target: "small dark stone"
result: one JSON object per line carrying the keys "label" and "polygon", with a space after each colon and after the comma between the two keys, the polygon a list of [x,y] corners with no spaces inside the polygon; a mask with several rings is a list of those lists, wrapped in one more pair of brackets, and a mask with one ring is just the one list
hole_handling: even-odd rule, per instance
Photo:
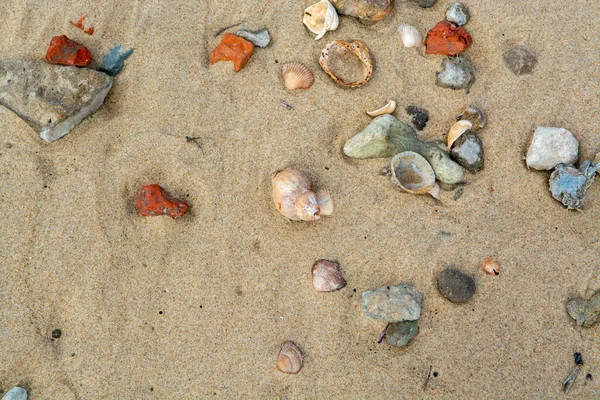
{"label": "small dark stone", "polygon": [[574,361],[576,365],[583,365],[582,353],[576,352],[574,354]]}
{"label": "small dark stone", "polygon": [[61,330],[59,329],[55,329],[52,333],[52,337],[56,339],[60,338],[62,334]]}
{"label": "small dark stone", "polygon": [[457,190],[454,195],[454,200],[457,201],[464,193],[465,188],[461,188]]}
{"label": "small dark stone", "polygon": [[442,295],[449,300],[455,303],[463,303],[468,301],[474,294],[476,290],[475,282],[473,278],[453,268],[447,268],[440,273],[439,280],[439,290]]}
{"label": "small dark stone", "polygon": [[412,116],[412,123],[415,128],[420,131],[424,129],[426,125],[429,120],[429,117],[427,111],[417,106],[411,105],[406,108],[407,113]]}
{"label": "small dark stone", "polygon": [[442,71],[438,72],[436,76],[436,85],[445,88],[450,88],[455,90],[464,89],[468,92],[475,81],[475,69],[471,63],[464,57],[457,56],[455,57],[447,57],[443,59],[441,66]]}
{"label": "small dark stone", "polygon": [[483,145],[479,137],[475,134],[467,130],[453,145],[451,151],[451,155],[455,161],[470,172],[475,173],[481,170],[484,165],[484,160]]}
{"label": "small dark stone", "polygon": [[418,320],[413,321],[405,321],[394,323],[389,324],[385,334],[386,341],[390,344],[398,347],[402,347],[408,344],[412,338],[413,338],[419,333]]}
{"label": "small dark stone", "polygon": [[437,0],[414,0],[414,2],[418,4],[420,7],[425,8],[429,8],[434,6],[437,2]]}
{"label": "small dark stone", "polygon": [[593,377],[591,373],[587,373],[586,375],[586,379],[590,381],[594,380],[593,379]]}
{"label": "small dark stone", "polygon": [[537,63],[537,57],[532,53],[524,47],[518,46],[504,52],[503,57],[504,61],[507,66],[514,74],[519,75],[525,74],[532,73],[534,68]]}

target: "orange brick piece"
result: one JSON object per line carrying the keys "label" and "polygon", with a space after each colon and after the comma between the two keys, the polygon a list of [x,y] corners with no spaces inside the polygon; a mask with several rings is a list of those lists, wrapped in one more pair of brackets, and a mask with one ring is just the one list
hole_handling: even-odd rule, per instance
{"label": "orange brick piece", "polygon": [[231,34],[225,33],[222,40],[216,48],[210,53],[210,65],[214,64],[220,61],[232,61],[234,65],[234,70],[237,72],[241,70],[247,63],[253,54],[254,48],[254,44],[241,37]]}
{"label": "orange brick piece", "polygon": [[442,21],[437,24],[429,31],[425,42],[426,50],[426,54],[436,54],[453,56],[458,54],[467,49],[472,44],[472,38],[463,26],[458,27],[447,21]]}
{"label": "orange brick piece", "polygon": [[189,209],[189,205],[181,200],[174,198],[165,190],[157,184],[152,184],[142,187],[138,196],[136,207],[139,214],[143,216],[153,216],[168,215],[172,218],[182,217]]}
{"label": "orange brick piece", "polygon": [[89,65],[92,60],[91,52],[84,46],[70,39],[65,35],[53,37],[51,41],[45,58],[47,62],[54,64],[83,67]]}

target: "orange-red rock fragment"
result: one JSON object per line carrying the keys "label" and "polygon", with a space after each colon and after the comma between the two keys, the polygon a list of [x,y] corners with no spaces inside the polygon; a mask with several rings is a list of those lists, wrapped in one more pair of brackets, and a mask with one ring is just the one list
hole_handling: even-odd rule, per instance
{"label": "orange-red rock fragment", "polygon": [[426,50],[426,54],[437,54],[453,56],[458,54],[467,49],[472,44],[472,38],[463,26],[457,27],[453,24],[447,21],[442,21],[437,24],[429,31],[425,42]]}
{"label": "orange-red rock fragment", "polygon": [[136,207],[139,214],[143,216],[153,216],[168,215],[172,218],[182,217],[189,209],[189,205],[181,200],[174,198],[165,190],[157,184],[152,184],[142,187],[138,196]]}
{"label": "orange-red rock fragment", "polygon": [[70,39],[65,35],[53,37],[50,44],[45,58],[49,63],[72,66],[86,66],[90,64],[92,60],[92,56],[90,51],[82,45]]}
{"label": "orange-red rock fragment", "polygon": [[241,70],[247,63],[250,58],[253,54],[254,48],[254,44],[236,35],[225,33],[222,40],[216,48],[210,53],[210,65],[220,61],[232,61],[234,65],[234,70],[237,72]]}
{"label": "orange-red rock fragment", "polygon": [[88,22],[89,23],[84,23],[86,19],[88,16],[88,14],[84,14],[75,22],[71,20],[69,21],[71,25],[72,25],[82,30],[86,33],[90,35],[93,35],[94,31],[94,27],[89,20],[88,18]]}

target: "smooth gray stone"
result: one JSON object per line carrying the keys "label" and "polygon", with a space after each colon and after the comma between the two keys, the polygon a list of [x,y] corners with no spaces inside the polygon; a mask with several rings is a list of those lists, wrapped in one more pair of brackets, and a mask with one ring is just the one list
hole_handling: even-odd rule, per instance
{"label": "smooth gray stone", "polygon": [[438,0],[414,0],[414,2],[418,4],[420,7],[424,8],[428,8],[432,7],[436,4]]}
{"label": "smooth gray stone", "polygon": [[389,323],[405,321],[413,321],[419,319],[421,311],[421,305],[423,297],[423,293],[418,291],[412,284],[408,283],[397,286],[383,286],[375,290],[363,292],[362,297],[362,308],[365,314],[371,318],[384,322]]}
{"label": "smooth gray stone", "polygon": [[262,48],[267,47],[271,40],[267,27],[263,29],[258,31],[242,30],[237,31],[236,35],[241,37],[249,41],[258,47]]}
{"label": "smooth gray stone", "polygon": [[0,105],[4,106],[14,112],[32,127],[39,134],[41,139],[51,142],[64,136],[68,133],[85,118],[94,112],[102,105],[105,98],[112,86],[112,78],[105,73],[90,69],[50,64],[43,61],[30,61],[0,60]]}
{"label": "smooth gray stone", "polygon": [[446,11],[446,20],[460,26],[467,24],[470,18],[470,14],[468,8],[464,4],[460,3],[453,3]]}
{"label": "smooth gray stone", "polygon": [[440,273],[439,280],[439,290],[442,295],[449,300],[455,303],[463,303],[468,301],[474,294],[476,290],[475,282],[473,278],[453,268],[447,268]]}
{"label": "smooth gray stone", "polygon": [[2,400],[27,400],[28,395],[26,390],[20,387],[15,387],[8,391],[2,398]]}
{"label": "smooth gray stone", "polygon": [[418,320],[413,321],[404,321],[390,324],[386,331],[386,340],[388,344],[400,347],[406,346],[412,338],[413,338],[419,333]]}
{"label": "smooth gray stone", "polygon": [[451,154],[455,161],[470,172],[475,173],[481,170],[484,165],[484,156],[483,145],[480,138],[475,134],[469,131],[467,131],[454,143],[451,150]]}

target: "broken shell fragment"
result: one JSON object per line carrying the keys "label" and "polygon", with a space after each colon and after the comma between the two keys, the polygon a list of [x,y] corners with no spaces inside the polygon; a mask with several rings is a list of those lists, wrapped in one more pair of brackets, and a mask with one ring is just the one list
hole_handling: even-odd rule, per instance
{"label": "broken shell fragment", "polygon": [[417,153],[410,151],[406,151],[398,154],[391,159],[392,184],[408,193],[415,194],[425,194],[431,191],[435,185],[435,172],[427,160]]}
{"label": "broken shell fragment", "polygon": [[289,168],[272,174],[273,194],[273,199],[278,210],[282,215],[291,220],[314,221],[318,220],[323,215],[331,215],[334,207],[329,191],[322,190],[317,193],[312,192],[312,185],[308,177],[301,171]]}
{"label": "broken shell fragment", "polygon": [[332,0],[332,3],[337,10],[339,14],[351,16],[358,18],[365,23],[375,23],[382,19],[390,13],[394,5],[394,0]]}
{"label": "broken shell fragment", "polygon": [[448,134],[447,141],[448,148],[451,149],[453,144],[462,134],[471,129],[473,125],[470,121],[464,120],[460,120],[455,123],[451,128]]}
{"label": "broken shell fragment", "polygon": [[342,288],[346,286],[346,281],[342,275],[338,264],[322,259],[320,259],[314,263],[312,270],[313,286],[317,292],[331,292]]}
{"label": "broken shell fragment", "polygon": [[373,70],[369,52],[364,42],[360,41],[354,41],[350,43],[339,40],[336,40],[328,44],[321,52],[319,63],[325,72],[340,85],[354,88],[362,86],[370,79]]}
{"label": "broken shell fragment", "polygon": [[408,48],[420,47],[423,43],[423,38],[421,34],[417,28],[413,26],[406,24],[401,24],[400,27],[400,36],[404,46]]}
{"label": "broken shell fragment", "polygon": [[291,341],[286,341],[282,346],[279,353],[277,360],[276,366],[279,371],[284,373],[293,374],[297,374],[301,369],[303,365],[303,361],[304,355],[302,349],[295,343]]}
{"label": "broken shell fragment", "polygon": [[298,62],[288,62],[283,64],[281,73],[285,87],[289,90],[303,89],[307,89],[311,87],[315,80],[314,76],[311,70],[303,64]]}
{"label": "broken shell fragment", "polygon": [[304,12],[303,22],[309,30],[317,35],[315,40],[321,39],[327,31],[332,31],[338,28],[339,20],[336,10],[328,0],[322,0],[317,3],[307,8]]}
{"label": "broken shell fragment", "polygon": [[483,260],[482,269],[484,272],[490,275],[499,275],[500,271],[500,264],[496,259],[492,257],[488,257]]}
{"label": "broken shell fragment", "polygon": [[371,111],[367,111],[367,114],[374,117],[385,114],[391,114],[395,111],[396,107],[396,102],[393,100],[388,100],[387,104],[384,106],[378,109]]}
{"label": "broken shell fragment", "polygon": [[482,110],[477,107],[473,105],[469,105],[463,113],[457,117],[457,121],[466,120],[472,123],[471,131],[476,131],[486,126],[486,119],[484,114]]}

